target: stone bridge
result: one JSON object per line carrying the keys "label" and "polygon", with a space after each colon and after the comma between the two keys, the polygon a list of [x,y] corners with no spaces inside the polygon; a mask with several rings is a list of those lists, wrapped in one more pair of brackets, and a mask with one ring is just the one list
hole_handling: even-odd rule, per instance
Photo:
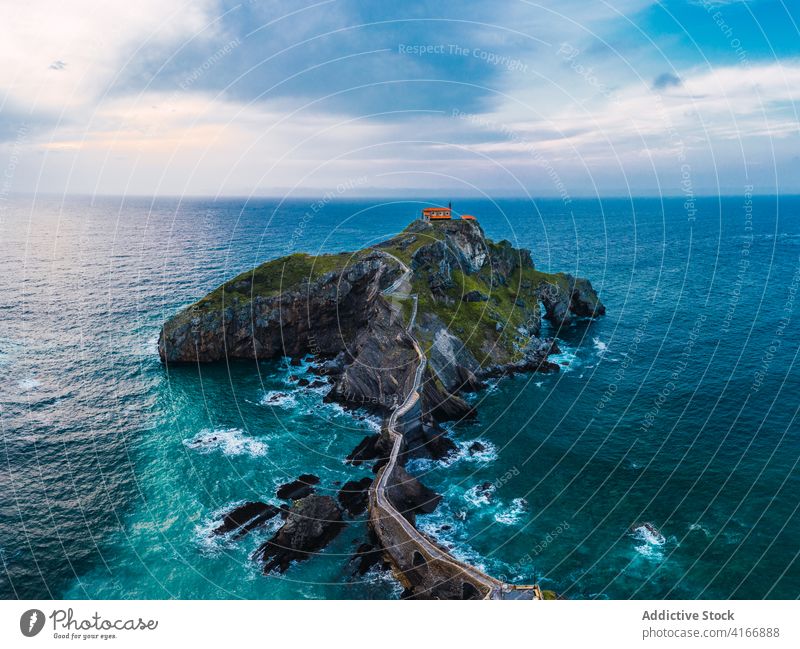
{"label": "stone bridge", "polygon": [[402,404],[391,414],[386,428],[392,442],[392,449],[386,465],[379,470],[369,493],[369,510],[370,524],[398,578],[414,597],[440,599],[542,599],[538,586],[523,586],[507,584],[491,577],[472,566],[457,559],[421,532],[397,510],[387,494],[387,489],[398,482],[397,468],[404,449],[404,432],[408,426],[418,425],[421,414],[419,389],[426,363],[425,357],[416,341],[413,341],[419,360],[412,389]]}

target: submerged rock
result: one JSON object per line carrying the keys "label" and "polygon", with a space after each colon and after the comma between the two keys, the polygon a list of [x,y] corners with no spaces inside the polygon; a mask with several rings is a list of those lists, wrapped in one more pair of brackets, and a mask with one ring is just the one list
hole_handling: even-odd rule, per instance
{"label": "submerged rock", "polygon": [[477,290],[471,290],[462,296],[462,302],[485,302],[489,300],[489,297],[485,294]]}
{"label": "submerged rock", "polygon": [[421,426],[412,429],[406,430],[404,435],[405,449],[403,455],[407,458],[421,457],[436,460],[441,460],[457,452],[457,446],[447,435],[446,431],[434,422],[429,423],[423,422]]}

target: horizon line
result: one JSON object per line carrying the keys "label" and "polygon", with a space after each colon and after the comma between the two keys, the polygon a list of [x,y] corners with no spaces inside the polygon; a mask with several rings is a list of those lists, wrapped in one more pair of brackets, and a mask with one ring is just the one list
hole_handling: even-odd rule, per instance
{"label": "horizon line", "polygon": [[[181,195],[177,194],[103,193],[73,192],[66,193],[54,192],[10,192],[5,199],[42,197],[55,198],[86,198],[131,199],[207,200],[211,201],[224,200],[271,200],[282,201],[305,200],[326,198],[328,202],[346,202],[352,200],[372,200],[433,201],[429,192],[419,191],[415,199],[413,190],[403,194],[340,194],[330,197],[337,191],[328,189],[318,193],[286,194],[199,194],[189,193]],[[448,200],[544,200],[561,202],[566,205],[575,200],[602,200],[675,199],[688,200],[722,198],[741,198],[745,196],[763,198],[781,198],[800,197],[800,192],[794,191],[785,193],[767,192],[744,192],[738,193],[696,193],[692,195],[643,193],[639,194],[598,194],[574,195],[567,198],[557,195],[498,194],[489,196],[456,194],[448,195]]]}

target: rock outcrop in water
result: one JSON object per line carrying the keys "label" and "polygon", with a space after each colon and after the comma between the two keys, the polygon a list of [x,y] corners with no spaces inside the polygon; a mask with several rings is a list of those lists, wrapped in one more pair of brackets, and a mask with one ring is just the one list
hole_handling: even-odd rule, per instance
{"label": "rock outcrop in water", "polygon": [[276,496],[281,499],[290,500],[298,500],[306,497],[314,492],[314,488],[320,481],[319,477],[309,474],[303,474],[296,480],[282,485],[277,489]]}
{"label": "rock outcrop in water", "polygon": [[225,515],[220,524],[211,532],[216,535],[224,535],[233,533],[233,538],[239,538],[264,525],[271,519],[285,513],[280,508],[261,502],[247,502],[235,508]]}
{"label": "rock outcrop in water", "polygon": [[368,490],[374,479],[367,477],[357,481],[349,481],[344,484],[339,492],[337,498],[340,504],[348,514],[352,517],[359,515],[366,511],[368,502]]}
{"label": "rock outcrop in water", "polygon": [[329,496],[310,495],[302,499],[295,501],[290,509],[285,523],[275,535],[256,550],[255,558],[263,561],[263,569],[265,574],[274,570],[285,572],[293,561],[305,560],[326,546],[332,539],[336,537],[344,526],[341,511],[334,499]]}
{"label": "rock outcrop in water", "polygon": [[[369,250],[316,257],[298,254],[271,261],[228,282],[164,324],[159,340],[159,353],[164,362],[210,362],[231,358],[263,360],[288,357],[297,365],[300,357],[311,355],[315,360],[314,372],[332,385],[324,399],[386,415],[409,398],[402,412],[402,448],[394,446],[388,431],[364,438],[346,460],[356,466],[374,460],[373,471],[379,475],[391,452],[391,480],[386,485],[386,495],[399,518],[414,524],[416,515],[433,512],[441,498],[407,473],[402,465],[408,457],[443,457],[456,450],[437,422],[470,418],[476,413],[460,394],[481,389],[486,378],[522,372],[559,370],[547,357],[559,350],[554,340],[540,337],[543,317],[559,328],[577,317],[601,316],[606,310],[588,280],[565,274],[544,273],[535,268],[529,251],[486,239],[477,221],[458,220],[438,222],[416,221],[398,235]],[[285,571],[292,561],[305,559],[326,545],[343,528],[342,510],[332,497],[312,494],[319,479],[308,474],[280,488],[278,497],[293,500],[291,508],[249,503],[228,515],[215,533],[244,533],[278,514],[286,518],[282,528],[255,552],[267,571]],[[365,478],[346,483],[337,497],[351,518],[363,513],[373,480]],[[357,550],[358,574],[386,562],[375,537]],[[418,584],[413,596],[432,592],[432,584]],[[477,596],[476,592],[440,593],[465,598]],[[302,380],[309,389],[322,387],[325,382]],[[403,571],[406,576],[420,569],[415,563]],[[468,452],[481,452],[481,444],[473,445]]]}

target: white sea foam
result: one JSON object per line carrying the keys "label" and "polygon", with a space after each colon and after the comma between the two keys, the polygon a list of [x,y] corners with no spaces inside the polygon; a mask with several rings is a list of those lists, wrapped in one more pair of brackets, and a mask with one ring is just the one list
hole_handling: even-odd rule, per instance
{"label": "white sea foam", "polygon": [[326,409],[331,411],[338,415],[342,416],[347,415],[347,411],[345,409],[341,404],[334,402],[331,402],[323,404]]}
{"label": "white sea foam", "polygon": [[0,366],[10,364],[18,357],[23,347],[17,342],[8,338],[0,338]]}
{"label": "white sea foam", "polygon": [[242,430],[235,428],[228,429],[204,429],[193,438],[184,440],[183,443],[186,447],[201,453],[208,453],[218,451],[230,456],[249,455],[257,457],[267,455],[267,444],[246,435]]}
{"label": "white sea foam", "polygon": [[485,558],[475,551],[469,544],[469,535],[465,524],[452,514],[447,507],[441,505],[434,513],[420,517],[417,522],[418,528],[424,533],[434,539],[452,555],[457,559],[474,566],[480,570],[486,572]]}
{"label": "white sea foam", "polygon": [[472,505],[479,508],[492,503],[492,498],[497,488],[490,482],[474,485],[464,493],[463,498]]}
{"label": "white sea foam", "polygon": [[18,382],[19,389],[26,392],[37,388],[41,385],[40,381],[32,377],[23,379]]}
{"label": "white sea foam", "polygon": [[297,404],[297,400],[295,396],[287,392],[275,391],[269,391],[261,399],[260,404],[275,407],[279,407],[289,409],[294,408]]}
{"label": "white sea foam", "polygon": [[581,364],[580,360],[577,355],[577,351],[564,345],[560,340],[559,343],[560,353],[549,355],[548,360],[559,365],[561,372],[569,372]]}
{"label": "white sea foam", "polygon": [[367,570],[360,579],[378,588],[389,588],[388,598],[393,599],[399,599],[404,591],[402,584],[396,579],[391,571],[381,569],[381,567],[376,565]]}
{"label": "white sea foam", "polygon": [[203,520],[194,527],[194,540],[200,548],[202,554],[214,555],[218,553],[231,543],[229,535],[219,535],[213,534],[213,530],[217,528],[220,524],[222,519],[226,513],[243,504],[246,501],[240,500],[220,508],[203,518]]}
{"label": "white sea foam", "polygon": [[515,498],[512,501],[510,506],[495,513],[494,517],[497,522],[506,525],[512,525],[518,523],[529,509],[527,502],[524,498]]}
{"label": "white sea foam", "polygon": [[[457,442],[458,452],[457,459],[462,459],[468,462],[487,463],[497,460],[498,456],[497,447],[490,441],[478,438],[478,439],[461,442]],[[484,448],[481,450],[469,450],[473,444],[480,444]]]}
{"label": "white sea foam", "polygon": [[593,339],[594,346],[598,353],[601,356],[606,352],[608,348],[606,343],[600,340],[596,336]]}
{"label": "white sea foam", "polygon": [[[427,458],[416,458],[409,461],[407,468],[413,472],[424,472],[429,470],[435,466],[448,467],[458,462],[463,461],[473,463],[488,463],[497,460],[498,456],[497,447],[491,442],[480,438],[464,441],[456,441],[456,450],[443,458],[438,460],[434,460]],[[476,443],[482,444],[483,449],[470,451],[470,447]]]}
{"label": "white sea foam", "polygon": [[656,529],[652,524],[647,523],[643,523],[632,529],[631,533],[633,537],[638,543],[635,548],[638,553],[645,557],[653,559],[659,559],[663,557],[664,546],[667,542],[663,534]]}
{"label": "white sea foam", "polygon": [[698,523],[693,523],[688,526],[689,531],[695,531],[702,532],[706,537],[710,537],[711,533],[702,524]]}
{"label": "white sea foam", "polygon": [[[194,527],[194,539],[203,554],[214,555],[228,548],[236,547],[236,543],[241,543],[241,539],[234,539],[232,534],[214,534],[213,531],[220,526],[224,518],[227,514],[245,503],[245,500],[239,500],[227,504],[215,510],[206,516]],[[279,516],[274,516],[263,525],[252,531],[247,535],[260,539],[275,534],[285,521]]]}

